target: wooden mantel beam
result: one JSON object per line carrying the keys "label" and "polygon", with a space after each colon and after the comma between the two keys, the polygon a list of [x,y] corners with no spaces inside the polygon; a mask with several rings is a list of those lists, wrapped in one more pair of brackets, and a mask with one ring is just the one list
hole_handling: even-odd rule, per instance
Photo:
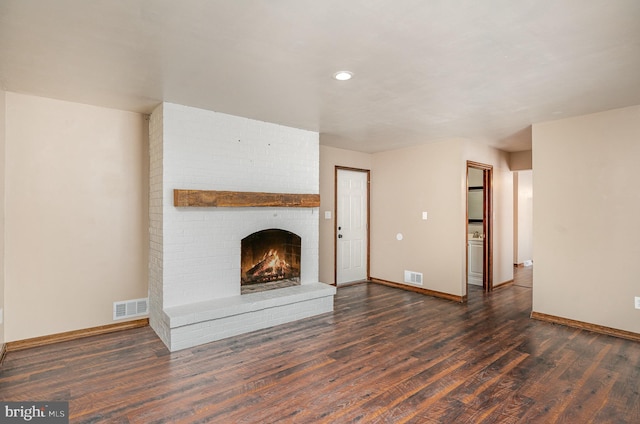
{"label": "wooden mantel beam", "polygon": [[311,208],[320,206],[320,194],[312,194],[274,193],[200,190],[174,189],[174,206],[179,207],[298,207]]}

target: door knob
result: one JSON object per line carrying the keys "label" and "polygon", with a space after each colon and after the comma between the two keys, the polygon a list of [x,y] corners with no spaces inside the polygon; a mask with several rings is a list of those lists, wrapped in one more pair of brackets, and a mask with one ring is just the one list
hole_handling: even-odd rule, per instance
{"label": "door knob", "polygon": [[342,238],[343,237],[340,233],[338,236],[338,238]]}

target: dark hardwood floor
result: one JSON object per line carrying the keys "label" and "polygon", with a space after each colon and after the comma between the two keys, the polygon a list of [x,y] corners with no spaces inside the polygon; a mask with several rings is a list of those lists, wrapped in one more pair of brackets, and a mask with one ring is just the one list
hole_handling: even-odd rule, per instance
{"label": "dark hardwood floor", "polygon": [[4,401],[41,400],[69,400],[71,423],[276,423],[344,423],[361,422],[400,423],[640,423],[640,343],[529,319],[532,293],[519,269],[515,282],[488,295],[472,287],[467,305],[375,284],[359,284],[338,289],[335,312],[169,354],[149,327],[9,353],[0,371],[0,398]]}

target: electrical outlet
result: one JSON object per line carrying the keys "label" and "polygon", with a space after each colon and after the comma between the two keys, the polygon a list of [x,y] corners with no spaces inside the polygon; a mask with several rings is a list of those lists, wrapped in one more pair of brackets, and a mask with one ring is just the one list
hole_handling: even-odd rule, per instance
{"label": "electrical outlet", "polygon": [[3,308],[0,308],[0,324],[3,324]]}
{"label": "electrical outlet", "polygon": [[635,307],[636,309],[640,309],[640,296],[636,296],[635,299]]}

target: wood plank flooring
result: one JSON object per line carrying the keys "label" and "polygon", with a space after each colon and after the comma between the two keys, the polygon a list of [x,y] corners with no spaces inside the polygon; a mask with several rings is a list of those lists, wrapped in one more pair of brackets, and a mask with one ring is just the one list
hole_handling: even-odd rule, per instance
{"label": "wood plank flooring", "polygon": [[518,270],[514,284],[487,294],[472,287],[467,305],[379,285],[363,284],[339,288],[335,303],[335,312],[173,353],[168,352],[149,327],[9,353],[0,371],[0,399],[4,401],[41,400],[69,400],[72,423],[369,423],[640,423],[640,343],[528,319],[531,309],[530,277]]}

